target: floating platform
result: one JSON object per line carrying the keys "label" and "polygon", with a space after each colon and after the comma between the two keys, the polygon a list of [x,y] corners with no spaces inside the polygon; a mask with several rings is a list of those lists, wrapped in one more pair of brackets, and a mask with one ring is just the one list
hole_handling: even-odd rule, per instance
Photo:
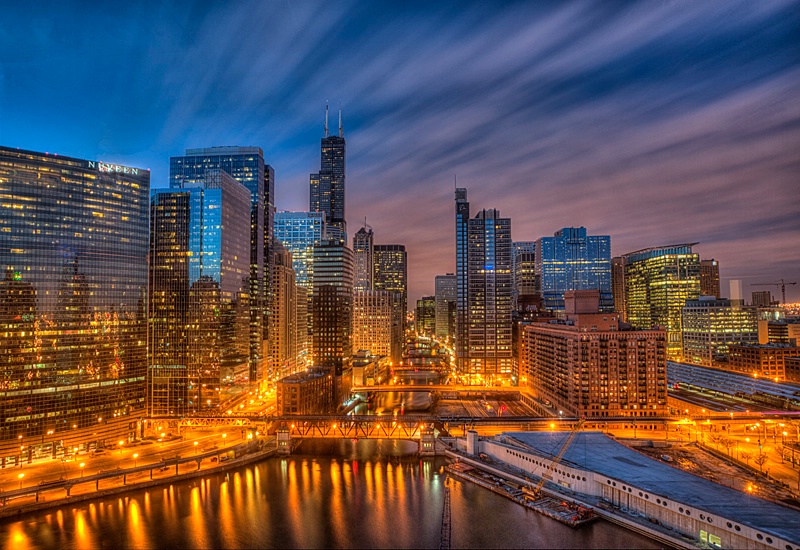
{"label": "floating platform", "polygon": [[563,500],[559,500],[545,495],[535,496],[531,490],[516,483],[480,469],[466,464],[457,462],[449,464],[446,468],[449,473],[457,478],[477,484],[495,493],[510,499],[526,507],[571,527],[576,528],[594,521],[599,518],[592,509]]}

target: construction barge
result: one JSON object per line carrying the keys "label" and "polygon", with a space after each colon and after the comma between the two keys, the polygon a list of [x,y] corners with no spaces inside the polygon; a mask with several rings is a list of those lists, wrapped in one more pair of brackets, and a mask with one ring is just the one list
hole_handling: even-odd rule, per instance
{"label": "construction barge", "polygon": [[474,483],[502,496],[510,499],[526,507],[571,527],[576,528],[599,519],[591,508],[583,506],[563,500],[558,500],[529,488],[467,464],[456,462],[448,465],[446,469],[453,477]]}

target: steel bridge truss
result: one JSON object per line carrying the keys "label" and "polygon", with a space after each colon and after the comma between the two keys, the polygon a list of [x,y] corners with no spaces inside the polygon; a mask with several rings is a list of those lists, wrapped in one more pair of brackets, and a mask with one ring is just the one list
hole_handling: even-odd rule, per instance
{"label": "steel bridge truss", "polygon": [[353,416],[283,417],[279,425],[290,430],[292,437],[301,438],[376,438],[419,439],[421,429],[428,427],[432,427],[434,418],[426,416],[404,416],[395,417]]}

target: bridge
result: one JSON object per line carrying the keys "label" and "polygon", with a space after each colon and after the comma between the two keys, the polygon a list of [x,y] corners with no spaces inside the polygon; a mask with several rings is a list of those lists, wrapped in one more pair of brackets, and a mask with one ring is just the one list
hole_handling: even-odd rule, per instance
{"label": "bridge", "polygon": [[293,438],[376,438],[419,439],[422,431],[426,428],[433,429],[435,424],[441,425],[436,417],[427,415],[378,416],[373,415],[318,415],[313,416],[287,416],[276,418],[273,424],[278,430],[287,429]]}
{"label": "bridge", "polygon": [[385,385],[355,386],[351,387],[351,393],[379,392],[395,391],[402,392],[442,392],[465,393],[470,395],[499,394],[497,393],[509,394],[520,393],[520,389],[516,387],[492,386],[449,385],[445,384],[415,385]]}

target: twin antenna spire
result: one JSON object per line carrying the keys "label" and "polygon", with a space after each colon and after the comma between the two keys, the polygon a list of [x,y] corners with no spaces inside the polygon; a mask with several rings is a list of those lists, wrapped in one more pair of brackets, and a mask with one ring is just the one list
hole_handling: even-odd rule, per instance
{"label": "twin antenna spire", "polygon": [[[329,117],[329,108],[327,100],[326,102],[325,120],[324,131],[324,137],[329,137],[329,127],[328,123]],[[339,123],[338,136],[343,137],[342,111],[341,100],[340,102],[339,111]]]}

